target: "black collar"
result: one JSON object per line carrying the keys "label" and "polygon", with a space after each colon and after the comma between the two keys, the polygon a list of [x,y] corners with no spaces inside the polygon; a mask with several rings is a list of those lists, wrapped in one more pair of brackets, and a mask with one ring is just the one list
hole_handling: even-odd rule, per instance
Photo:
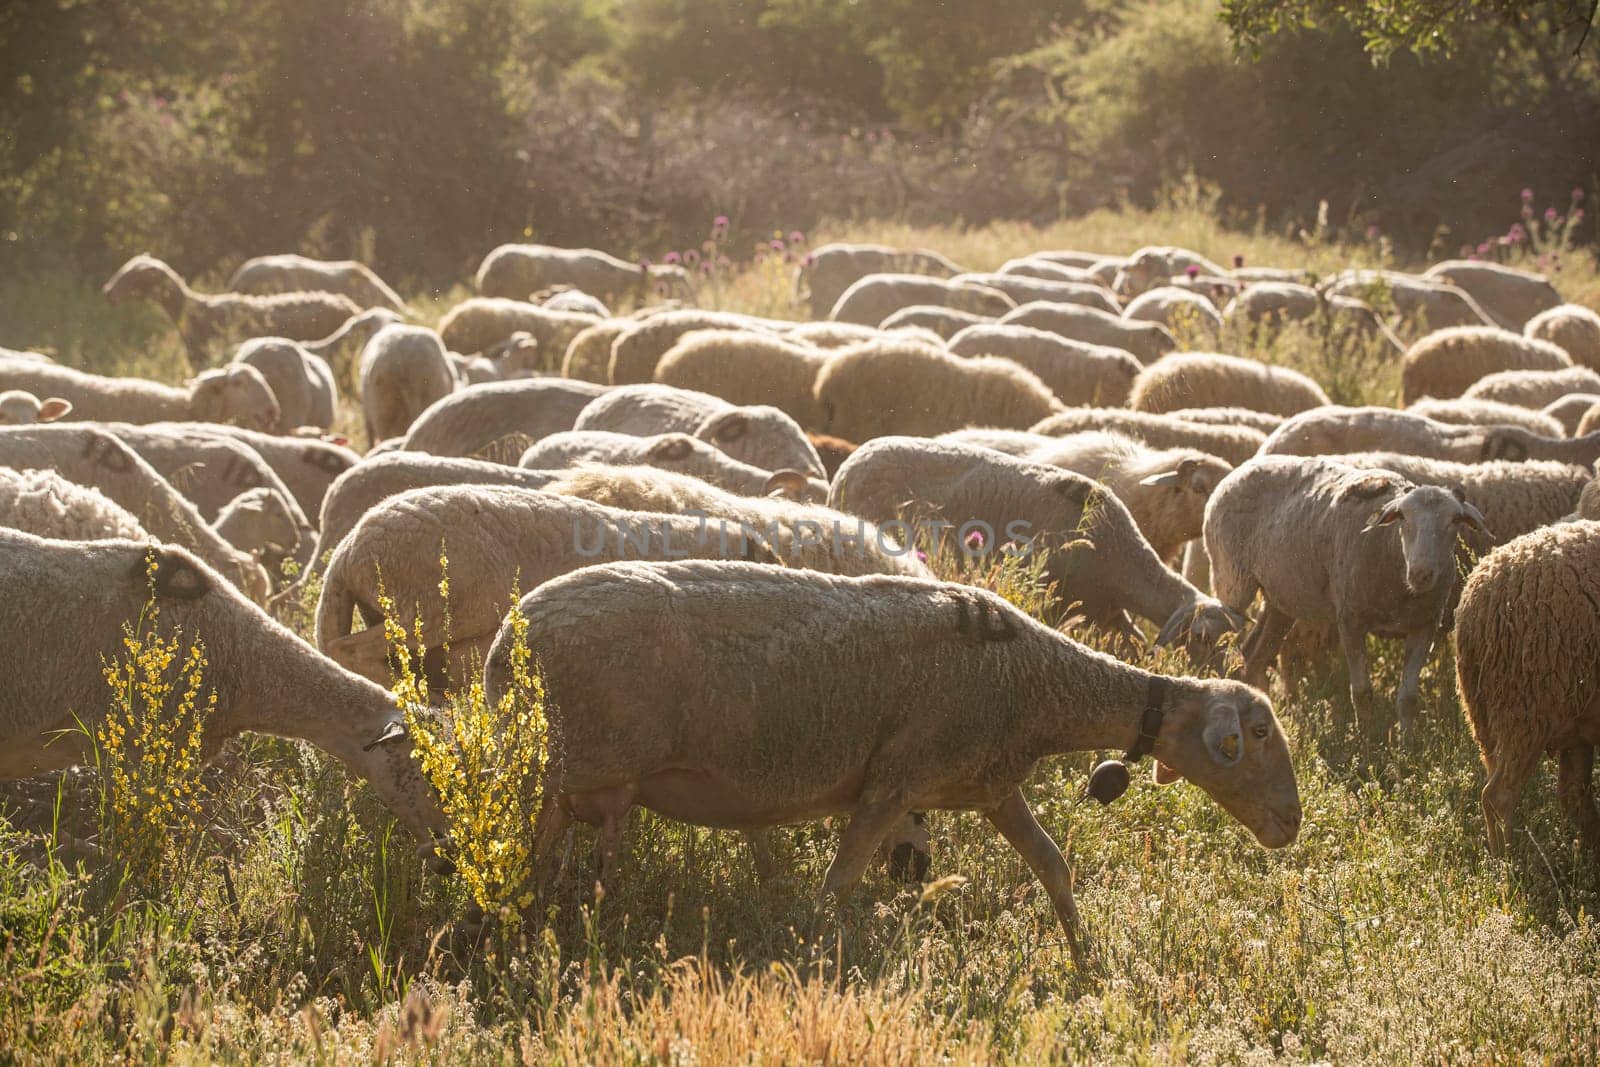
{"label": "black collar", "polygon": [[1150,679],[1138,737],[1131,748],[1122,756],[1126,763],[1135,763],[1152,752],[1164,721],[1166,699],[1170,688],[1170,680],[1160,675],[1152,675]]}

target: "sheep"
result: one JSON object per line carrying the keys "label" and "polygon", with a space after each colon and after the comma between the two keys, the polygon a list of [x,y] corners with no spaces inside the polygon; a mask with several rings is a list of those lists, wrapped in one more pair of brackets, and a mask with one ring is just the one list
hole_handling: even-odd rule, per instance
{"label": "sheep", "polygon": [[402,316],[385,308],[371,308],[347,320],[334,332],[318,340],[301,342],[305,350],[326,360],[333,369],[337,380],[345,390],[353,390],[355,382],[355,368],[359,354],[373,335],[385,327],[403,322]]}
{"label": "sheep", "polygon": [[1183,274],[1192,266],[1201,274],[1222,277],[1228,275],[1226,270],[1198,253],[1186,249],[1167,246],[1146,246],[1130,255],[1117,273],[1111,288],[1122,298],[1131,298],[1166,282],[1171,276]]}
{"label": "sheep", "polygon": [[969,327],[994,322],[995,318],[973,312],[935,305],[915,304],[895,311],[877,325],[879,329],[898,331],[917,329],[929,331],[946,341],[959,332]]}
{"label": "sheep", "polygon": [[1088,620],[1128,631],[1127,611],[1158,625],[1157,645],[1185,638],[1192,656],[1209,652],[1224,633],[1237,628],[1242,620],[1165,567],[1138,529],[1126,506],[1088,477],[1069,471],[1020,459],[981,447],[906,437],[885,437],[864,444],[841,468],[829,491],[828,506],[874,521],[884,528],[912,523],[925,527],[935,521],[965,539],[973,529],[985,534],[984,552],[994,552],[1005,542],[1046,554],[1046,573],[1059,605],[1077,602]]}
{"label": "sheep", "polygon": [[779,409],[802,426],[815,426],[820,422],[813,395],[816,378],[829,354],[823,349],[787,338],[749,330],[706,330],[686,333],[662,356],[654,371],[656,383],[713,395],[731,404],[768,406]]}
{"label": "sheep", "polygon": [[[509,622],[491,649],[485,678],[495,700],[517,683],[511,666],[519,628],[538,653],[563,760],[551,770],[534,834],[534,869],[544,879],[573,817],[599,824],[602,878],[617,852],[621,822],[636,803],[683,822],[754,829],[836,814],[851,815],[822,887],[842,900],[858,882],[884,835],[920,806],[982,810],[1042,881],[1081,966],[1084,949],[1069,865],[1030,811],[1021,786],[1039,759],[1060,752],[1128,745],[1136,755],[1154,751],[1160,783],[1187,776],[1270,847],[1283,847],[1297,836],[1301,811],[1289,750],[1266,697],[1234,681],[1160,678],[1086,648],[1032,620],[996,595],[956,584],[889,576],[845,577],[724,562],[594,566],[556,580],[524,598],[515,608],[526,626]],[[617,670],[618,656],[637,648],[641,627],[656,638],[646,671]],[[935,654],[898,662],[884,648],[903,643]],[[775,695],[758,699],[749,682],[753,662]],[[686,781],[719,783],[713,792],[672,785]]]}
{"label": "sheep", "polygon": [[231,738],[247,731],[304,739],[332,755],[372,785],[383,804],[425,844],[445,821],[412,753],[399,709],[389,691],[338,668],[233,590],[214,570],[182,548],[123,540],[89,542],[49,540],[0,529],[0,593],[7,603],[28,608],[6,612],[0,624],[0,642],[14,661],[30,669],[0,671],[0,779],[17,779],[91,761],[94,732],[109,704],[102,664],[126,656],[124,626],[154,601],[163,627],[203,641],[207,663],[203,684],[217,698],[205,726],[203,754],[210,759]]}
{"label": "sheep", "polygon": [[1600,658],[1600,634],[1594,605],[1600,600],[1600,523],[1582,521],[1540,529],[1503,545],[1480,562],[1467,581],[1455,614],[1456,684],[1488,777],[1481,796],[1490,853],[1501,854],[1515,829],[1518,800],[1545,753],[1555,753],[1559,762],[1558,798],[1586,848],[1600,855],[1600,812],[1596,811],[1592,780],[1595,744],[1600,741],[1600,716],[1594,696],[1594,665]]}
{"label": "sheep", "polygon": [[1600,393],[1600,373],[1587,367],[1573,367],[1557,370],[1542,371],[1530,370],[1504,371],[1486,375],[1464,393],[1465,398],[1491,400],[1536,409],[1541,408],[1565,396],[1577,393]]}
{"label": "sheep", "polygon": [[1174,561],[1184,544],[1200,536],[1205,506],[1216,486],[1234,469],[1230,463],[1196,449],[1154,449],[1123,436],[1104,432],[1087,432],[1060,438],[1046,438],[1025,457],[1030,461],[1077,472],[1103,483],[1128,509],[1145,538],[1162,561]]}
{"label": "sheep", "polygon": [[[1218,313],[1246,284],[1232,276],[1224,277],[1196,274],[1192,275],[1186,274],[1172,276],[1155,288],[1178,290],[1190,297],[1203,299],[1206,309]],[[1128,306],[1132,306],[1143,294],[1128,300]]]}
{"label": "sheep", "polygon": [[357,453],[337,441],[311,437],[270,435],[229,426],[210,424],[153,424],[149,429],[166,431],[181,430],[191,433],[203,433],[230,438],[248,446],[268,464],[305,514],[310,517],[319,514],[324,496],[335,479],[362,460]]}
{"label": "sheep", "polygon": [[710,394],[658,384],[617,387],[588,403],[574,422],[573,431],[600,430],[644,436],[683,431],[712,444],[737,460],[769,470],[794,470],[808,476],[821,477],[825,469],[797,421],[777,408],[769,406],[737,406]]}
{"label": "sheep", "polygon": [[1404,668],[1396,698],[1402,736],[1411,737],[1419,701],[1419,679],[1455,586],[1455,548],[1458,529],[1466,526],[1492,537],[1481,513],[1456,490],[1414,485],[1392,471],[1359,468],[1321,457],[1266,456],[1241,466],[1218,485],[1205,512],[1204,535],[1214,593],[1228,608],[1246,613],[1259,590],[1263,594],[1264,611],[1243,643],[1246,681],[1259,682],[1294,621],[1336,628],[1349,670],[1351,703],[1362,713],[1372,706],[1372,688],[1365,645],[1367,634],[1405,638]]}
{"label": "sheep", "polygon": [[1056,438],[1026,431],[992,428],[968,428],[938,435],[934,440],[986,448],[1019,458],[1028,458],[1035,452],[1054,442]]}
{"label": "sheep", "polygon": [[859,447],[856,443],[830,435],[816,434],[808,434],[808,440],[816,451],[824,466],[829,481],[835,475],[840,465]]}
{"label": "sheep", "polygon": [[600,299],[580,289],[567,286],[558,285],[533,293],[532,301],[553,310],[578,312],[593,315],[602,320],[613,317],[610,308]]}
{"label": "sheep", "polygon": [[1172,285],[1163,285],[1145,291],[1132,299],[1122,310],[1124,319],[1157,323],[1176,333],[1183,327],[1214,339],[1222,329],[1223,321],[1211,300],[1200,294]]}
{"label": "sheep", "polygon": [[305,528],[297,506],[281,492],[266,486],[247,490],[224,506],[213,523],[213,529],[235,547],[260,559],[292,557],[310,532]]}
{"label": "sheep", "polygon": [[1159,414],[1184,408],[1236,406],[1286,417],[1329,404],[1327,395],[1315,381],[1300,372],[1231,355],[1187,352],[1172,354],[1144,368],[1135,381],[1127,402],[1132,409]]}
{"label": "sheep", "polygon": [[1480,379],[1495,372],[1510,370],[1560,370],[1572,366],[1572,362],[1560,348],[1550,343],[1531,339],[1496,327],[1455,327],[1435,331],[1413,344],[1404,354],[1402,366],[1402,403],[1408,406],[1421,398],[1450,399],[1462,396]]}
{"label": "sheep", "polygon": [[934,278],[922,275],[880,273],[866,276],[855,282],[840,296],[828,315],[830,320],[868,325],[880,324],[901,308],[926,304],[949,307],[995,317],[1003,315],[1016,307],[1016,302],[999,290],[978,284]]}
{"label": "sheep", "polygon": [[1548,403],[1537,415],[1512,405],[1503,405],[1508,408],[1522,412],[1530,418],[1537,418],[1542,422],[1546,420],[1557,428],[1553,431],[1545,430],[1539,431],[1546,436],[1566,435],[1571,436],[1579,434],[1585,417],[1595,404],[1600,404],[1600,393],[1571,393]]}
{"label": "sheep", "polygon": [[[148,462],[159,474],[193,504],[202,517],[212,522],[225,506],[245,490],[263,487],[290,497],[290,490],[263,457],[245,442],[215,432],[211,425],[187,423],[138,425],[105,422],[97,427],[111,432]],[[306,514],[296,505],[293,510],[299,527],[309,530],[310,524]]]}
{"label": "sheep", "polygon": [[1320,317],[1336,337],[1351,336],[1359,338],[1381,340],[1384,346],[1396,352],[1404,351],[1404,345],[1370,305],[1351,296],[1323,293],[1310,286],[1289,281],[1250,283],[1223,308],[1222,317],[1225,323],[1247,323],[1258,340],[1264,340],[1289,323],[1313,321]]}
{"label": "sheep", "polygon": [[1055,281],[1088,282],[1099,284],[1088,268],[1101,257],[1081,253],[1077,266],[1036,256],[1014,258],[1002,264],[997,273],[1004,275],[1015,275]]}
{"label": "sheep", "polygon": [[92,487],[132,514],[149,533],[167,543],[175,543],[195,552],[259,602],[267,597],[269,582],[265,571],[255,560],[233,548],[204,522],[199,513],[134,450],[110,433],[92,426],[57,424],[52,425],[0,428],[0,466],[51,470],[80,485]]}
{"label": "sheep", "polygon": [[751,330],[770,333],[777,332],[775,323],[733,313],[691,310],[676,310],[650,316],[619,335],[613,343],[607,378],[612,385],[642,384],[652,381],[659,359],[687,333],[702,329]]}
{"label": "sheep", "polygon": [[207,365],[211,348],[224,342],[255,336],[279,336],[298,341],[313,341],[328,336],[363,309],[352,300],[338,294],[322,292],[281,293],[269,295],[203,294],[193,291],[169,265],[143,253],[126,262],[103,287],[103,294],[112,305],[151,300],[160,306],[177,327],[192,366],[197,370]]}
{"label": "sheep", "polygon": [[364,308],[383,308],[402,314],[411,314],[411,310],[397,293],[366,265],[357,261],[322,261],[294,254],[278,254],[251,258],[237,268],[227,283],[227,290],[249,294],[265,294],[315,291],[337,293],[348,297]]}
{"label": "sheep", "polygon": [[254,367],[240,364],[204,371],[180,388],[138,378],[105,377],[54,364],[0,359],[0,389],[13,389],[62,398],[70,403],[71,421],[116,421],[139,423],[166,421],[233,422],[270,432],[278,427],[281,416],[279,404],[265,377]]}
{"label": "sheep", "polygon": [[20,470],[0,466],[0,526],[46,538],[79,541],[113,539],[148,541],[153,540],[134,515],[93,488],[71,482],[52,470]]}
{"label": "sheep", "polygon": [[825,318],[842,295],[852,284],[871,274],[893,273],[925,275],[947,279],[961,272],[961,268],[937,253],[924,250],[900,250],[881,245],[843,244],[827,244],[813,250],[802,262],[796,273],[797,293],[806,298],[812,318]]}
{"label": "sheep", "polygon": [[1370,305],[1393,305],[1403,324],[1413,327],[1425,326],[1429,330],[1460,326],[1495,326],[1494,320],[1464,289],[1435,280],[1393,271],[1367,270],[1348,270],[1330,280],[1323,290],[1326,295],[1352,297]]}
{"label": "sheep", "polygon": [[1562,303],[1560,295],[1545,276],[1486,261],[1450,260],[1433,265],[1422,273],[1423,278],[1447,283],[1463,290],[1498,323],[1511,330],[1522,331],[1530,319]]}
{"label": "sheep", "polygon": [[309,352],[295,342],[282,338],[256,338],[244,342],[237,348],[230,364],[253,366],[266,380],[279,407],[279,427],[287,432],[308,426],[324,433],[332,427],[336,413],[338,394],[331,367],[322,357]]}
{"label": "sheep", "polygon": [[1581,305],[1563,304],[1542,312],[1528,321],[1524,329],[1524,335],[1530,338],[1554,343],[1565,351],[1575,364],[1600,370],[1600,313]]}
{"label": "sheep", "polygon": [[1123,404],[1142,365],[1126,350],[1072,341],[1052,332],[1019,325],[985,324],[966,328],[949,339],[948,351],[962,357],[991,356],[1010,360],[1037,375],[1061,403],[1070,406],[1106,405],[1114,406]]}
{"label": "sheep", "polygon": [[827,498],[827,483],[795,471],[771,471],[739,461],[711,444],[686,434],[670,433],[647,437],[593,430],[554,433],[528,448],[522,455],[518,466],[533,470],[555,470],[589,464],[624,466],[639,465],[664,468],[688,474],[731,492],[747,495],[765,495],[782,486],[792,486],[804,500],[817,501]]}
{"label": "sheep", "polygon": [[1131,353],[1144,364],[1149,364],[1177,347],[1177,342],[1165,327],[1157,323],[1140,322],[1086,307],[1035,302],[1023,305],[1001,317],[1000,324],[1035,327],[1084,343],[1120,348]]}
{"label": "sheep", "polygon": [[612,345],[619,336],[634,325],[634,321],[629,319],[612,318],[602,320],[580,331],[569,343],[565,351],[559,373],[561,377],[604,385],[609,383],[610,366]]}
{"label": "sheep", "polygon": [[1408,412],[1378,407],[1332,407],[1305,412],[1288,420],[1261,445],[1261,453],[1312,456],[1364,451],[1388,451],[1459,462],[1545,460],[1588,466],[1600,458],[1600,434],[1569,439],[1541,437],[1516,426],[1459,426],[1435,421]]}
{"label": "sheep", "polygon": [[830,357],[817,376],[814,395],[820,416],[819,431],[859,441],[886,434],[932,435],[974,424],[1023,429],[1061,409],[1061,405],[1040,378],[1009,360],[956,357],[939,348],[915,342],[886,342],[847,348]]}
{"label": "sheep", "polygon": [[1217,425],[1183,420],[1169,415],[1160,415],[1114,408],[1072,408],[1029,427],[1032,432],[1056,437],[1088,430],[1108,430],[1128,436],[1157,448],[1192,447],[1224,459],[1236,466],[1246,461],[1260,449],[1267,435],[1257,430],[1237,425]]}
{"label": "sheep", "polygon": [[360,397],[367,440],[373,443],[393,437],[405,436],[420,414],[456,390],[458,382],[439,334],[429,328],[402,324],[385,327],[372,337],[362,351],[359,364]]}
{"label": "sheep", "polygon": [[1285,419],[1281,416],[1234,406],[1183,408],[1164,413],[1170,417],[1193,423],[1223,426],[1241,426],[1266,434],[1276,429]]}
{"label": "sheep", "polygon": [[474,456],[493,451],[504,439],[511,438],[526,443],[571,428],[581,409],[605,390],[591,383],[558,379],[527,379],[473,386],[440,399],[415,418],[402,446],[406,449],[450,456]]}
{"label": "sheep", "polygon": [[589,314],[551,309],[535,304],[510,299],[478,297],[465,300],[451,308],[439,319],[438,332],[448,350],[466,354],[485,352],[504,342],[518,331],[526,331],[536,339],[539,352],[559,354],[550,356],[553,365],[542,369],[553,370],[555,361],[578,333],[602,320]]}
{"label": "sheep", "polygon": [[[478,670],[518,587],[530,589],[573,569],[626,558],[742,558],[777,563],[779,558],[757,536],[711,524],[704,517],[624,511],[568,496],[510,486],[472,485],[416,489],[388,499],[366,514],[336,547],[326,566],[316,614],[315,644],[336,663],[381,685],[390,682],[390,642],[381,624],[381,598],[388,596],[407,623],[408,641],[431,678],[445,677],[455,686]],[[447,559],[448,603],[440,592],[440,557]],[[359,612],[368,629],[352,633],[352,612]]]}
{"label": "sheep", "polygon": [[1092,272],[1097,268],[1109,264],[1119,267],[1126,262],[1125,257],[1115,257],[1100,253],[1078,250],[1063,249],[1036,251],[1028,253],[1028,259]]}
{"label": "sheep", "polygon": [[1519,406],[1491,400],[1454,398],[1441,400],[1428,397],[1407,406],[1406,412],[1454,425],[1499,426],[1512,425],[1521,427],[1532,433],[1548,437],[1564,436],[1568,431],[1561,423],[1547,415]]}
{"label": "sheep", "polygon": [[1600,411],[1592,406],[1582,417],[1574,436],[1581,439],[1600,432]]}
{"label": "sheep", "polygon": [[72,405],[70,401],[57,397],[40,398],[27,390],[0,390],[0,426],[15,425],[28,425],[54,422],[64,417],[72,411]]}
{"label": "sheep", "polygon": [[691,300],[694,293],[687,273],[680,265],[632,263],[596,249],[572,249],[532,244],[502,244],[488,253],[481,263],[475,277],[476,288],[484,297],[526,300],[533,292],[557,285],[568,285],[612,304],[631,296],[641,299],[659,288],[671,299]]}
{"label": "sheep", "polygon": [[1005,293],[1017,305],[1032,302],[1062,303],[1088,306],[1114,314],[1120,310],[1116,300],[1105,287],[1093,282],[1054,281],[1017,275],[994,273],[963,273],[950,280],[955,283],[968,283],[987,287]]}

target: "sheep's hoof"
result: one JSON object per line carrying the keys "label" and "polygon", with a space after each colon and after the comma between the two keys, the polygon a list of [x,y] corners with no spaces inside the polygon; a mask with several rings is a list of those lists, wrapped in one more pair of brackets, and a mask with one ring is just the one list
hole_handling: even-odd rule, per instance
{"label": "sheep's hoof", "polygon": [[931,862],[931,852],[926,849],[918,848],[909,843],[902,843],[893,849],[889,857],[888,870],[892,879],[905,883],[922,883],[927,881]]}

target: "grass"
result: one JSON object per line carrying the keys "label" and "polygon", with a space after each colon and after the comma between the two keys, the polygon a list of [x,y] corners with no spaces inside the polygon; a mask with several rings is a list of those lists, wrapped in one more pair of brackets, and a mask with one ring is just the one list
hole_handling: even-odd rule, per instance
{"label": "grass", "polygon": [[[1478,799],[1483,772],[1454,694],[1448,648],[1424,672],[1424,714],[1414,750],[1397,747],[1391,709],[1358,724],[1348,708],[1342,668],[1332,664],[1272,691],[1296,758],[1306,823],[1295,845],[1269,853],[1191,785],[1155,786],[1142,766],[1128,795],[1106,809],[1082,799],[1094,752],[1047,762],[1027,787],[1042,821],[1074,858],[1079,903],[1097,947],[1098,973],[1076,973],[1047,899],[1021,862],[975,815],[934,815],[936,882],[926,890],[896,885],[875,869],[847,906],[813,906],[837,828],[805,825],[775,835],[786,876],[761,885],[739,837],[636,815],[621,876],[596,900],[586,886],[588,834],[580,833],[567,878],[544,903],[546,922],[472,942],[455,931],[472,904],[459,881],[427,876],[408,837],[369,792],[310,747],[261,737],[234,743],[208,773],[201,864],[170,895],[106,904],[97,869],[53,848],[86,805],[35,790],[0,825],[0,1061],[597,1063],[1256,1062],[1591,1062],[1600,1056],[1600,866],[1582,853],[1555,803],[1552,773],[1534,783],[1509,861],[1487,859]],[[937,247],[982,269],[1033,247],[1125,248],[1157,240],[1258,264],[1375,262],[1375,247],[1346,248],[1220,225],[1204,205],[1176,203],[1156,212],[1105,213],[1052,226],[916,232],[888,224],[841,225],[823,234]],[[159,319],[101,307],[93,287],[53,278],[25,301],[12,280],[0,305],[27,308],[8,344],[49,346],[62,358],[94,367],[181,376],[181,355]],[[1308,336],[1289,337],[1256,354],[1304,368],[1349,402],[1393,399],[1393,359],[1330,354]],[[722,280],[722,304],[771,315],[793,311],[786,267],[771,261]],[[1595,301],[1597,269],[1587,257],[1559,281],[1569,296]],[[1398,647],[1381,645],[1373,672],[1379,694],[1392,694],[1399,678]],[[1148,652],[1145,664],[1181,670],[1169,652]]]}

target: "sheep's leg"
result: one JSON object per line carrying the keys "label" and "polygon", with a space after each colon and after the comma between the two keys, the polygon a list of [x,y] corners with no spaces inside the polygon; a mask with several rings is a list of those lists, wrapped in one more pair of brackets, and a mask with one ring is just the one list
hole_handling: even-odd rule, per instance
{"label": "sheep's leg", "polygon": [[553,883],[564,861],[564,857],[557,857],[557,847],[564,839],[573,821],[573,814],[562,801],[562,797],[548,785],[535,820],[532,865],[536,885],[547,886]]}
{"label": "sheep's leg", "polygon": [[1022,857],[1044,887],[1066,932],[1075,966],[1081,970],[1085,965],[1085,947],[1081,920],[1073,898],[1071,868],[1055,842],[1038,823],[1018,786],[994,809],[986,813],[992,824]]}
{"label": "sheep's leg", "polygon": [[1498,746],[1489,760],[1491,771],[1481,795],[1481,800],[1486,823],[1489,852],[1494,855],[1502,855],[1516,822],[1515,814],[1517,803],[1542,753],[1542,745],[1529,743],[1527,738],[1518,738],[1524,747],[1509,753],[1504,745]]}
{"label": "sheep's leg", "polygon": [[1292,617],[1266,603],[1261,615],[1242,645],[1244,660],[1243,680],[1252,685],[1261,686],[1265,683],[1267,666],[1275,659],[1284,639],[1294,622]]}
{"label": "sheep's leg", "polygon": [[1402,676],[1397,695],[1397,710],[1402,739],[1409,743],[1413,736],[1415,719],[1419,704],[1420,674],[1428,658],[1433,642],[1433,631],[1430,627],[1408,635],[1405,644],[1405,656]]}
{"label": "sheep's leg", "polygon": [[755,829],[744,832],[744,836],[751,853],[758,880],[763,883],[769,883],[778,876],[778,866],[772,851],[770,837],[766,830]]}
{"label": "sheep's leg", "polygon": [[842,904],[864,874],[881,841],[890,829],[907,815],[908,810],[903,793],[897,792],[862,800],[853,812],[841,836],[838,848],[825,876],[821,896],[834,895]]}
{"label": "sheep's leg", "polygon": [[1370,713],[1372,705],[1372,686],[1366,644],[1366,630],[1350,618],[1342,614],[1338,620],[1338,628],[1350,679],[1350,698],[1359,722],[1361,717]]}
{"label": "sheep's leg", "polygon": [[1597,810],[1592,780],[1595,756],[1593,745],[1579,745],[1563,749],[1558,754],[1559,766],[1558,797],[1565,812],[1576,826],[1585,847],[1600,857],[1600,810]]}

